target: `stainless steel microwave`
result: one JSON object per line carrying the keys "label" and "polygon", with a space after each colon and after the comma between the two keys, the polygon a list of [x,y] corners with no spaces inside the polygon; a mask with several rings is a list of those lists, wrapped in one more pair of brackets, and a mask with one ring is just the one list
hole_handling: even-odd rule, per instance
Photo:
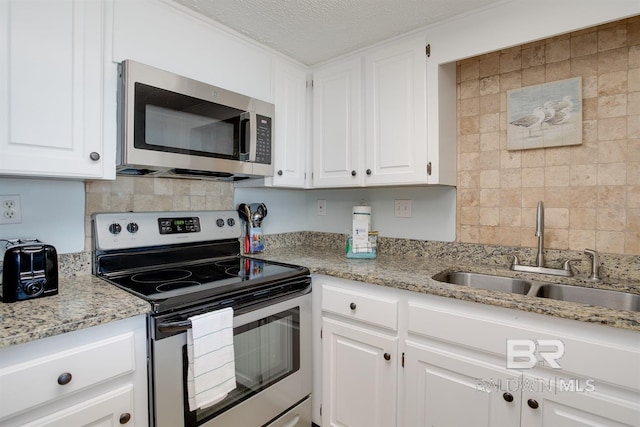
{"label": "stainless steel microwave", "polygon": [[205,179],[226,179],[230,180],[273,175],[273,131],[274,105],[246,96],[126,59],[119,66],[117,173],[121,175],[151,176],[194,177]]}

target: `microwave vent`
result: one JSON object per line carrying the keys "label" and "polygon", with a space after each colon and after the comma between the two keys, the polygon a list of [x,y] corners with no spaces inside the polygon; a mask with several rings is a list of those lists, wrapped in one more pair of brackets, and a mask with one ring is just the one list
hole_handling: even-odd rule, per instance
{"label": "microwave vent", "polygon": [[117,174],[121,175],[134,176],[141,176],[152,175],[157,173],[160,171],[143,168],[125,168],[117,171]]}

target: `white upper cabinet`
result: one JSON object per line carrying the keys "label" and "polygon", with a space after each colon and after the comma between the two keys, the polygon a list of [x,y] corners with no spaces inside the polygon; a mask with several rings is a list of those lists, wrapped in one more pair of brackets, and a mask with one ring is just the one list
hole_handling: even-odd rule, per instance
{"label": "white upper cabinet", "polygon": [[108,24],[112,6],[110,1],[81,1],[14,0],[0,2],[0,130],[0,174],[9,175],[75,178],[99,178],[114,179],[115,173],[116,67],[104,58],[111,38],[111,28]]}
{"label": "white upper cabinet", "polygon": [[203,17],[175,2],[152,0],[115,0],[114,13],[113,62],[119,62],[129,59],[151,66],[268,102],[273,103],[273,68],[274,54],[258,44],[228,30],[222,28],[212,20]]}
{"label": "white upper cabinet", "polygon": [[306,69],[287,64],[281,61],[276,62],[274,93],[275,115],[275,125],[274,136],[275,146],[273,162],[274,166],[273,186],[302,188],[305,186],[306,170],[307,134],[306,117],[307,107],[307,74]]}
{"label": "white upper cabinet", "polygon": [[360,56],[334,63],[315,70],[313,78],[313,187],[321,187],[359,186],[363,184],[362,162],[362,62]]}
{"label": "white upper cabinet", "polygon": [[427,121],[426,100],[426,64],[427,60],[424,37],[418,36],[375,50],[365,56],[365,100],[366,108],[365,121],[366,125],[365,142],[365,185],[400,184],[417,184],[426,182],[427,170],[427,148],[426,125]]}
{"label": "white upper cabinet", "polygon": [[[428,180],[429,163],[434,161],[427,158],[427,60],[425,37],[421,35],[402,39],[364,52],[314,70],[313,187],[341,187],[443,183],[437,180]],[[448,164],[441,166],[455,169],[455,149],[449,157],[439,157],[439,161]],[[438,140],[434,139],[432,143],[438,145]]]}

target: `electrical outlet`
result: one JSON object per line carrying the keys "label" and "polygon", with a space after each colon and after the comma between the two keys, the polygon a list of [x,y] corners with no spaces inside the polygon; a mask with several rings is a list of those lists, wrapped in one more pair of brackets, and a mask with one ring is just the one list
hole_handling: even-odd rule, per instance
{"label": "electrical outlet", "polygon": [[394,209],[395,213],[395,217],[410,218],[412,215],[412,199],[396,199],[395,202]]}
{"label": "electrical outlet", "polygon": [[317,202],[317,210],[316,214],[319,216],[325,216],[326,214],[326,200],[322,199],[318,199]]}
{"label": "electrical outlet", "polygon": [[22,222],[21,209],[21,203],[19,195],[0,195],[0,225],[7,224],[17,224]]}

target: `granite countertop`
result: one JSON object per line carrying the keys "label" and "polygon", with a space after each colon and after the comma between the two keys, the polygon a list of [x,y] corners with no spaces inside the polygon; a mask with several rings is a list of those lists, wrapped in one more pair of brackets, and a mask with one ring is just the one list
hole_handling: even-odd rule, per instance
{"label": "granite countertop", "polygon": [[[513,272],[507,268],[470,263],[448,261],[444,258],[423,256],[379,254],[376,259],[348,259],[341,250],[324,247],[313,247],[298,245],[275,249],[271,249],[255,257],[308,267],[312,273],[328,275],[378,285],[542,314],[636,331],[640,331],[640,312],[616,310],[548,299],[479,289],[436,281],[431,277],[440,272],[459,270],[587,286],[597,286],[583,278],[567,278]],[[60,277],[59,295],[11,303],[0,303],[0,348],[6,347],[151,312],[151,307],[147,302],[90,274],[81,274],[76,276]],[[596,287],[614,289],[640,293],[640,282],[610,283],[606,281]]]}
{"label": "granite countertop", "polygon": [[[332,249],[298,246],[286,248],[271,249],[256,257],[282,262],[305,266],[309,268],[312,274],[320,274],[412,291],[542,314],[625,329],[640,331],[640,312],[617,310],[543,298],[479,289],[436,281],[431,276],[444,271],[472,271],[478,273],[527,278],[540,281],[596,287],[585,278],[568,278],[528,273],[514,272],[505,267],[485,266],[477,264],[470,265],[433,258],[379,254],[376,259],[347,259],[343,251]],[[628,291],[635,293],[640,293],[640,283],[609,283],[605,281],[596,285],[600,288]]]}
{"label": "granite countertop", "polygon": [[81,276],[59,277],[59,295],[9,303],[0,303],[0,348],[6,347],[106,323],[151,312],[151,308],[148,303],[92,275],[79,275]]}

